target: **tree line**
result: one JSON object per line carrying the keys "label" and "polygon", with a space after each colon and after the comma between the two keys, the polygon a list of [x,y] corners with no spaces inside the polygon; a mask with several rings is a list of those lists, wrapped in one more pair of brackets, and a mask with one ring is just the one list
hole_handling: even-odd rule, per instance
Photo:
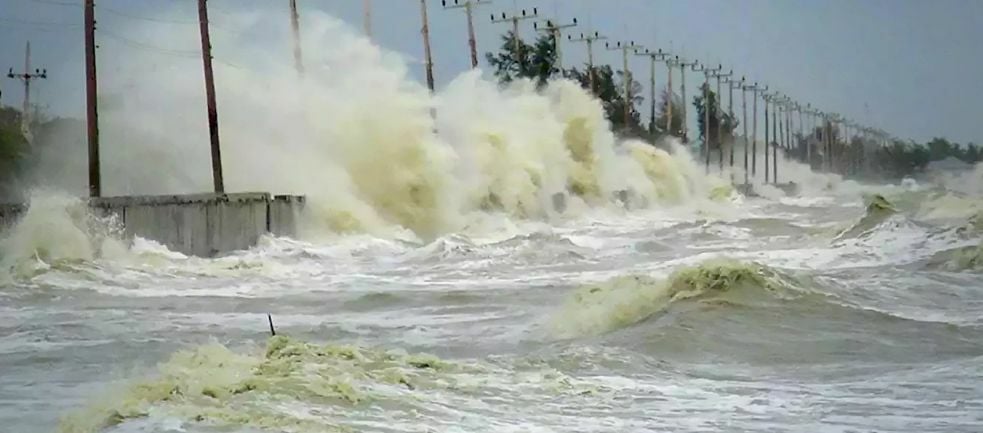
{"label": "tree line", "polygon": [[[579,83],[599,100],[614,131],[625,137],[644,138],[655,144],[667,136],[688,140],[684,133],[681,96],[664,89],[660,92],[656,113],[644,125],[639,107],[643,104],[642,85],[628,72],[614,69],[609,65],[595,65],[592,89],[589,65],[564,69],[559,67],[554,36],[548,34],[539,36],[531,45],[518,38],[510,31],[502,36],[502,42],[498,51],[486,53],[486,58],[499,82],[504,84],[519,79],[528,79],[543,87],[550,79],[563,77]],[[950,142],[944,138],[935,138],[926,143],[895,140],[884,146],[876,145],[859,134],[847,138],[833,125],[826,125],[825,130],[832,139],[830,147],[833,170],[841,174],[857,177],[899,178],[919,174],[931,162],[953,157],[969,164],[983,162],[983,148],[973,143],[962,145]],[[728,110],[721,109],[718,96],[710,87],[703,83],[691,102],[697,116],[698,138],[703,142],[706,129],[705,118],[709,121],[709,147],[713,152],[738,138],[735,133],[740,123]],[[824,128],[818,127],[808,135],[792,134],[793,140],[782,149],[786,156],[797,159],[816,168],[822,167],[821,140]],[[629,92],[625,95],[625,81],[630,79]],[[813,161],[808,161],[807,155],[812,155]],[[668,110],[671,99],[673,110]],[[625,117],[627,103],[629,116]],[[780,146],[777,142],[769,146]]]}

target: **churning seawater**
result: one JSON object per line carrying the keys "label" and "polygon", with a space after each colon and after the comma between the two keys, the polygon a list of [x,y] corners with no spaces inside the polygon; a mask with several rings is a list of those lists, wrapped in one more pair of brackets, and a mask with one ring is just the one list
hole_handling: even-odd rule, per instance
{"label": "churning seawater", "polygon": [[[450,234],[422,244],[354,234],[318,243],[268,238],[256,249],[213,259],[187,258],[140,240],[119,257],[42,261],[20,266],[0,293],[0,425],[8,432],[311,432],[334,431],[426,432],[824,431],[979,432],[983,427],[983,280],[977,201],[947,193],[882,187],[883,197],[833,193],[793,198],[736,200],[720,208],[681,208],[628,212],[607,208],[551,223],[491,221],[483,229]],[[266,314],[272,315],[279,335],[270,339]]]}
{"label": "churning seawater", "polygon": [[[524,81],[501,87],[476,71],[460,75],[433,95],[408,75],[405,58],[381,50],[330,16],[306,13],[303,31],[307,75],[298,80],[292,68],[285,12],[271,1],[266,11],[224,12],[214,40],[227,184],[233,189],[305,194],[308,198],[300,240],[267,238],[250,250],[211,259],[184,257],[146,240],[117,240],[111,223],[93,219],[78,200],[51,191],[32,194],[29,212],[0,239],[0,431],[85,433],[344,432],[882,432],[983,432],[983,201],[983,168],[940,189],[854,184],[782,160],[781,176],[803,187],[795,198],[759,184],[760,198],[740,197],[728,185],[741,172],[707,174],[678,143],[649,144],[614,136],[600,103],[576,84],[558,79],[541,88]],[[184,114],[203,106],[199,63],[139,53],[102,57],[101,106],[106,194],[192,193],[209,189],[207,133],[199,114]],[[78,140],[43,147],[38,166],[39,183],[75,194],[85,171],[84,157],[70,158]],[[175,48],[197,49],[196,33],[143,25],[119,33]],[[173,2],[174,18],[194,16],[191,2]],[[565,213],[554,212],[551,197],[568,193]],[[279,334],[271,339],[266,314],[271,314]]]}

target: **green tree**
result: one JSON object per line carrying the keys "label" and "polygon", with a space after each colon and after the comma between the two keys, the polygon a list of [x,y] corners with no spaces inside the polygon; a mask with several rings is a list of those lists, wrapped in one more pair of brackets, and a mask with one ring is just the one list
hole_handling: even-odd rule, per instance
{"label": "green tree", "polygon": [[[615,130],[620,131],[624,134],[640,137],[647,135],[645,129],[641,123],[641,114],[637,108],[645,99],[641,97],[642,85],[633,79],[629,88],[629,116],[626,122],[625,115],[626,100],[624,96],[625,86],[625,75],[623,71],[615,71],[608,64],[598,67],[594,67],[594,95],[601,101],[607,117]],[[580,83],[583,88],[590,90],[590,81],[589,68],[582,71],[572,67],[564,74],[570,79]]]}
{"label": "green tree", "polygon": [[494,74],[501,83],[506,83],[522,78],[530,79],[536,82],[539,87],[544,86],[548,80],[561,72],[556,65],[557,59],[553,37],[549,36],[540,36],[533,45],[529,45],[520,39],[516,40],[512,32],[502,36],[502,44],[498,53],[486,53],[486,59],[494,69]]}
{"label": "green tree", "polygon": [[935,137],[927,144],[930,155],[932,161],[944,159],[950,156],[954,156],[954,151],[958,151],[958,147],[955,146],[947,140],[939,137]]}
{"label": "green tree", "polygon": [[670,98],[669,91],[666,89],[662,91],[656,119],[654,125],[650,125],[650,133],[657,137],[660,137],[668,135],[680,138],[683,136],[682,101],[679,96],[674,93],[672,94],[671,131],[668,130],[669,124],[668,120],[669,112],[669,104]]}
{"label": "green tree", "polygon": [[[717,96],[705,82],[701,87],[701,93],[694,97],[693,104],[696,109],[700,138],[707,142],[705,135],[707,131],[705,123],[705,119],[709,119],[709,148],[715,150],[720,148],[720,143],[718,141],[718,128],[720,131],[720,136],[723,142],[730,142],[734,138],[733,133],[737,126],[738,122],[733,116],[720,110]],[[706,117],[705,106],[709,109],[709,117]]]}
{"label": "green tree", "polygon": [[0,195],[3,195],[4,186],[9,185],[16,177],[24,166],[29,154],[29,144],[21,130],[21,113],[15,109],[7,107],[8,108],[0,108]]}
{"label": "green tree", "polygon": [[[500,83],[508,83],[522,78],[534,80],[541,88],[551,79],[562,75],[578,83],[586,89],[590,90],[589,69],[580,70],[576,68],[562,70],[558,69],[554,38],[549,35],[539,36],[533,45],[529,45],[510,32],[502,36],[502,43],[497,53],[486,53],[486,59],[494,70],[494,74]],[[641,114],[637,108],[643,101],[641,84],[630,77],[629,96],[626,100],[624,93],[626,77],[624,71],[615,71],[609,66],[594,67],[595,80],[593,93],[601,102],[608,120],[612,123],[612,127],[623,134],[641,137],[648,136],[641,122]],[[627,120],[625,114],[626,104],[630,106]]]}

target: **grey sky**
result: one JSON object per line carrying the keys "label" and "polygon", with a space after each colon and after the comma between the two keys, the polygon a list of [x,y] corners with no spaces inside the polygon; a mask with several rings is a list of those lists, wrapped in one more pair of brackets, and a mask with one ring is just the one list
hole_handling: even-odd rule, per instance
{"label": "grey sky", "polygon": [[[885,129],[897,136],[923,141],[939,134],[960,142],[983,142],[982,101],[983,62],[976,44],[983,42],[983,0],[794,0],[495,0],[475,13],[480,55],[498,46],[506,25],[489,23],[489,14],[538,6],[542,15],[557,12],[562,22],[576,16],[582,25],[573,32],[597,30],[614,40],[627,40],[709,62],[720,63],[801,101]],[[81,0],[0,0],[0,67],[22,69],[24,42],[32,41],[34,67],[47,67],[50,79],[38,83],[33,97],[55,114],[82,116],[83,106]],[[103,42],[99,56],[122,56],[145,47],[112,39],[121,25],[167,26],[197,35],[197,27],[187,23],[195,19],[195,0],[97,0],[99,7],[114,10],[97,12]],[[463,11],[442,10],[439,0],[429,0],[431,26],[438,87],[470,67]],[[417,60],[423,56],[419,35],[419,3],[415,0],[374,0],[374,38],[380,45]],[[361,29],[362,0],[299,0],[302,11],[319,8]],[[222,13],[241,8],[259,8],[282,14],[287,28],[286,0],[210,0],[218,23]],[[5,77],[0,82],[3,105],[21,105],[21,85]],[[125,16],[156,17],[163,8],[178,7],[187,16],[178,23],[146,21]],[[586,55],[582,44],[564,44],[566,65],[585,62]],[[649,66],[644,58],[631,59],[632,70],[647,86]],[[619,53],[598,49],[596,61],[620,66]],[[416,79],[423,81],[422,65],[411,65]],[[666,70],[659,68],[658,82],[663,85]],[[699,79],[695,74],[688,78],[694,90]],[[529,37],[533,31],[527,21],[523,33]],[[220,57],[221,43],[215,42],[216,57]],[[290,57],[289,47],[284,47],[284,57]],[[136,41],[153,46],[154,41]]]}

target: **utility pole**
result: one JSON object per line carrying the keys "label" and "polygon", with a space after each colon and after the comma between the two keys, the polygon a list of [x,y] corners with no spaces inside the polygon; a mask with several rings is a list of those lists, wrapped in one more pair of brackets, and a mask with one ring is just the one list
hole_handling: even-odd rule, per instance
{"label": "utility pole", "polygon": [[769,107],[771,100],[771,95],[766,93],[761,96],[764,103],[764,140],[765,138],[764,147],[764,183],[767,184],[769,180],[770,172],[769,167],[769,152],[771,148],[771,145],[769,137],[770,132],[769,125],[770,127],[769,111]]}
{"label": "utility pole", "polygon": [[[672,127],[672,108],[674,96],[674,92],[672,82],[674,68],[678,63],[678,56],[671,58],[666,54],[665,61],[667,68],[667,89],[668,93],[667,104],[667,123],[666,127],[667,133],[671,135],[673,130]],[[685,125],[685,116],[682,121]]]}
{"label": "utility pole", "polygon": [[728,78],[733,75],[733,71],[731,69],[726,75],[719,72],[723,66],[718,64],[718,72],[714,73],[713,75],[716,79],[716,97],[715,114],[717,117],[717,131],[718,157],[718,168],[721,174],[723,172],[724,152],[724,148],[722,130],[723,122],[722,124],[723,116],[721,115],[722,107],[721,78]]}
{"label": "utility pole", "polygon": [[563,29],[571,28],[577,26],[578,23],[576,18],[572,18],[572,23],[558,25],[551,20],[546,20],[546,27],[539,27],[538,23],[534,22],[533,26],[535,30],[545,32],[549,34],[553,42],[553,46],[556,57],[556,62],[557,68],[562,74],[563,70],[562,51],[561,42]]}
{"label": "utility pole", "polygon": [[[731,77],[724,80],[724,83],[727,84],[728,92],[728,103],[727,114],[731,120],[735,119],[735,114],[733,111],[733,92],[735,89],[735,83],[740,88],[744,85],[743,76],[741,81],[736,80]],[[731,171],[731,181],[733,185],[734,147],[734,138],[732,133],[732,139],[728,149],[730,149],[728,166]],[[741,120],[744,127],[744,134],[741,139],[746,142],[746,126]]]}
{"label": "utility pole", "polygon": [[97,102],[97,87],[95,29],[94,0],[85,0],[84,8],[84,18],[85,58],[87,123],[89,194],[93,198],[101,196],[101,172],[100,165],[98,119]]}
{"label": "utility pole", "polygon": [[[745,78],[741,76],[741,122],[744,126],[744,185],[747,186],[749,182],[748,175],[748,149],[751,145],[747,138],[747,91],[752,90],[757,91],[758,82],[751,86],[744,86]],[[734,156],[733,151],[730,156]],[[754,99],[758,99],[756,95]]]}
{"label": "utility pole", "polygon": [[296,72],[302,77],[304,71],[302,57],[300,33],[299,28],[299,16],[297,6],[297,0],[290,0],[289,3],[291,19],[291,26],[293,41],[293,52]]}
{"label": "utility pole", "polygon": [[218,194],[224,193],[224,185],[219,137],[218,120],[212,63],[207,6],[207,0],[198,0],[198,10],[202,50],[206,94],[207,112],[210,139],[214,192]]}
{"label": "utility pole", "polygon": [[568,35],[568,40],[572,42],[583,42],[586,44],[588,57],[588,79],[590,88],[592,94],[596,94],[596,75],[594,67],[593,54],[593,42],[600,40],[606,40],[608,37],[600,35],[596,30],[593,35],[588,33],[586,37],[582,32],[579,38],[575,39]]}
{"label": "utility pole", "polygon": [[[703,98],[704,106],[704,137],[705,159],[705,171],[709,174],[711,148],[710,143],[710,95],[709,79],[722,69],[722,65],[718,65],[718,68],[709,68],[704,65],[697,69],[695,65],[692,70],[704,72]],[[718,120],[718,131],[720,125]]]}
{"label": "utility pole", "polygon": [[372,39],[372,7],[371,0],[363,0],[363,25],[365,34],[367,38]]}
{"label": "utility pole", "polygon": [[427,85],[431,93],[433,93],[435,88],[435,82],[433,70],[433,63],[429,31],[429,26],[427,0],[420,0],[422,26],[421,31],[424,47],[425,61],[426,77]]}
{"label": "utility pole", "polygon": [[681,90],[682,104],[681,111],[683,127],[683,140],[685,144],[689,142],[688,130],[687,111],[686,88],[685,72],[687,68],[694,68],[693,71],[699,63],[698,61],[688,62],[680,59],[677,55],[675,64],[680,67],[681,75]]}
{"label": "utility pole", "polygon": [[515,54],[517,58],[517,74],[521,72],[525,67],[525,60],[522,54],[522,45],[519,33],[519,20],[533,19],[538,17],[538,10],[534,6],[532,15],[527,15],[526,10],[521,8],[521,16],[519,13],[513,12],[512,16],[508,16],[503,12],[500,18],[496,18],[494,14],[491,15],[491,22],[495,23],[512,22],[512,31]]}
{"label": "utility pole", "polygon": [[453,1],[453,5],[448,5],[446,0],[442,0],[442,6],[446,9],[451,9],[464,8],[466,13],[468,32],[468,40],[470,51],[472,68],[478,68],[478,59],[473,20],[473,11],[475,7],[484,4],[490,3],[490,0],[463,0],[463,2],[456,0]]}
{"label": "utility pole", "polygon": [[656,61],[664,59],[669,54],[663,53],[661,49],[655,52],[646,49],[641,53],[636,52],[636,55],[648,57],[650,58],[650,105],[651,112],[650,117],[650,132],[654,144],[654,142],[656,135],[656,112],[657,108],[656,81]]}
{"label": "utility pole", "polygon": [[[759,87],[757,81],[755,84],[748,90],[752,90],[753,98],[752,130],[751,150],[751,173],[752,177],[756,176],[756,166],[757,156],[756,152],[757,140],[757,120],[758,122],[757,110],[758,92],[767,92],[770,86]],[[766,126],[765,143],[766,141],[765,149],[767,152],[767,128]],[[767,122],[767,103],[765,107],[766,109],[765,119]]]}
{"label": "utility pole", "polygon": [[30,42],[26,42],[24,72],[21,74],[15,74],[12,67],[8,70],[7,78],[20,79],[24,85],[23,105],[21,119],[21,123],[22,131],[30,144],[33,142],[30,127],[30,89],[31,81],[38,79],[47,79],[46,69],[36,69],[31,73],[31,55]]}
{"label": "utility pole", "polygon": [[785,116],[785,123],[786,145],[791,155],[797,155],[797,149],[793,149],[794,144],[791,128],[792,130],[792,111],[795,110],[797,104],[786,97],[786,105],[784,110]]}
{"label": "utility pole", "polygon": [[624,79],[624,126],[626,130],[630,128],[631,112],[633,105],[631,98],[631,91],[632,77],[629,68],[628,55],[628,51],[636,49],[641,47],[636,47],[633,41],[623,44],[619,40],[614,47],[607,43],[604,44],[608,50],[618,50],[622,51]]}
{"label": "utility pole", "polygon": [[778,173],[778,151],[781,146],[780,141],[780,127],[781,127],[778,114],[781,109],[783,101],[783,97],[781,94],[775,93],[772,100],[774,106],[772,112],[772,130],[774,143],[772,149],[772,182],[777,185],[778,181],[777,175]]}

